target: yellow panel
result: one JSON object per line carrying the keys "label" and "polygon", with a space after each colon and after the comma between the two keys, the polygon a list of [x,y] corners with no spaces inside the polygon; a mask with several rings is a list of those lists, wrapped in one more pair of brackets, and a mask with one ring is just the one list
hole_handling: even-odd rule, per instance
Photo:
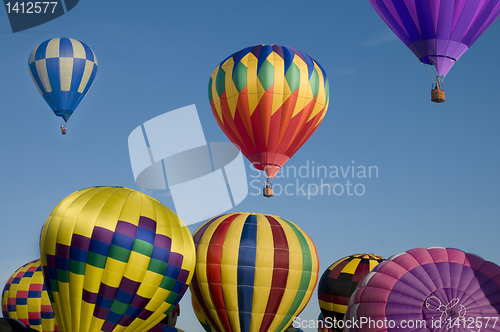
{"label": "yellow panel", "polygon": [[273,92],[272,111],[272,115],[282,106],[284,99],[284,81],[285,83],[284,74],[285,76],[284,69],[284,60],[279,55],[273,52],[269,55],[268,60],[274,65],[274,81]]}
{"label": "yellow panel", "polygon": [[360,258],[354,258],[342,269],[342,273],[354,274],[356,269],[359,264],[361,260]]}
{"label": "yellow panel", "polygon": [[249,115],[251,116],[255,110],[260,100],[259,95],[259,86],[263,92],[263,88],[258,80],[257,73],[258,59],[251,53],[249,53],[243,57],[241,61],[247,68],[247,83],[248,103]]}

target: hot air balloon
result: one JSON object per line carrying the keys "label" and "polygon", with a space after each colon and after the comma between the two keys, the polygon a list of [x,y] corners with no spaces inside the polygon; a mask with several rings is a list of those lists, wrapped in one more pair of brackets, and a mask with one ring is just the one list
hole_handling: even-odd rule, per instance
{"label": "hot air balloon", "polygon": [[147,331],[163,319],[177,304],[187,289],[193,275],[195,260],[195,252],[193,240],[189,230],[176,214],[156,200],[142,193],[124,187],[91,187],[76,192],[63,199],[54,209],[43,226],[40,246],[42,266],[47,290],[52,302],[59,328],[62,332],[113,331]]}
{"label": "hot air balloon", "polygon": [[326,73],[320,65],[306,54],[291,48],[275,45],[258,45],[253,47],[249,47],[235,53],[219,64],[213,72],[209,81],[209,99],[215,119],[224,133],[242,152],[255,167],[266,172],[268,177],[263,196],[272,197],[272,179],[280,169],[314,133],[324,117],[327,110],[329,99],[329,87]]}
{"label": "hot air balloon", "polygon": [[213,332],[208,319],[205,315],[202,309],[195,296],[191,296],[192,304],[194,312],[198,320],[206,332]]}
{"label": "hot air balloon", "polygon": [[395,0],[368,0],[377,13],[398,37],[415,55],[424,64],[434,66],[436,73],[436,78],[433,82],[433,88],[431,92],[431,100],[435,102],[445,102],[443,83],[444,77],[455,63],[464,53],[496,19],[500,14],[500,2],[496,0],[411,0],[407,1]]}
{"label": "hot air balloon", "polygon": [[343,258],[337,261],[325,270],[319,281],[318,288],[318,294],[319,304],[323,317],[328,318],[334,325],[331,329],[335,331],[340,331],[341,329],[337,327],[336,321],[343,320],[345,312],[349,303],[349,299],[361,280],[378,264],[385,259],[380,256],[372,254],[355,254]]}
{"label": "hot air balloon", "polygon": [[22,266],[14,272],[7,282],[3,290],[2,297],[2,308],[3,316],[16,319],[23,323],[27,327],[42,332],[48,332],[59,331],[49,297],[44,282],[40,259],[36,259]]}
{"label": "hot air balloon", "polygon": [[62,117],[64,121],[61,127],[62,134],[66,134],[66,128],[65,124],[87,93],[94,82],[98,67],[97,59],[93,51],[84,43],[74,39],[68,38],[54,38],[43,42],[33,49],[29,58],[29,70],[32,78],[38,90],[52,110],[57,116]]}
{"label": "hot air balloon", "polygon": [[298,328],[293,328],[295,327],[291,326],[289,328],[284,331],[285,332],[304,332],[303,330]]}
{"label": "hot air balloon", "polygon": [[212,219],[200,227],[193,235],[197,252],[197,261],[194,278],[190,286],[191,293],[199,303],[213,330],[217,332],[235,332],[264,331],[283,332],[292,324],[293,318],[299,314],[309,301],[317,281],[319,264],[316,249],[312,241],[306,233],[293,223],[277,216],[252,213],[230,213]]}
{"label": "hot air balloon", "polygon": [[358,322],[357,326],[347,326],[346,331],[447,331],[451,332],[460,331],[499,331],[498,321],[500,317],[500,267],[475,255],[451,248],[417,248],[393,256],[378,265],[365,277],[356,291],[352,294],[346,314],[346,320]]}

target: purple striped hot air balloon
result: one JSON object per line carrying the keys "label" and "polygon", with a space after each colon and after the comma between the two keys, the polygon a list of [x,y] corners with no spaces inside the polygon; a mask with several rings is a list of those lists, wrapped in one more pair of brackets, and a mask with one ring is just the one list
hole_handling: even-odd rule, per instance
{"label": "purple striped hot air balloon", "polygon": [[376,266],[362,281],[360,285],[352,295],[344,320],[346,332],[359,331],[442,331],[453,332],[464,331],[477,332],[500,331],[500,267],[473,254],[450,248],[418,248],[393,256]]}
{"label": "purple striped hot air balloon", "polygon": [[437,75],[433,85],[433,101],[438,102],[444,101],[444,93],[442,81],[448,72],[455,63],[464,53],[496,19],[500,14],[500,0],[495,0],[368,0],[377,13],[399,38],[416,56],[422,63],[433,66],[437,70]]}

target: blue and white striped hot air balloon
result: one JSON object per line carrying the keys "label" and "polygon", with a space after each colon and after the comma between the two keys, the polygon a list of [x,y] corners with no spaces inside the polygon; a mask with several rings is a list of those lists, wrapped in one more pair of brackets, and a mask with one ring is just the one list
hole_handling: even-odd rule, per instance
{"label": "blue and white striped hot air balloon", "polygon": [[[29,59],[29,70],[32,78],[37,88],[47,103],[56,115],[62,117],[66,123],[70,117],[90,88],[95,78],[98,67],[97,59],[92,49],[82,42],[69,38],[54,38],[45,41],[38,45],[31,53]],[[61,127],[65,133],[64,123]]]}

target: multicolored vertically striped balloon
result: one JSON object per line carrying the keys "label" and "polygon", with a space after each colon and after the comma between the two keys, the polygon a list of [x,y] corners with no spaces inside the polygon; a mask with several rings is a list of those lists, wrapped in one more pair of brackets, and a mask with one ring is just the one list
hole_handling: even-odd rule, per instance
{"label": "multicolored vertically striped balloon", "polygon": [[176,214],[156,200],[142,193],[123,187],[92,187],[75,192],[64,199],[53,209],[42,230],[40,249],[45,282],[60,330],[64,332],[111,331],[146,331],[162,320],[177,304],[186,290],[192,278],[195,262],[195,250],[192,236],[189,230]]}
{"label": "multicolored vertically striped balloon", "polygon": [[[343,319],[349,302],[349,298],[356,288],[361,280],[377,265],[385,259],[380,256],[372,254],[355,254],[343,258],[337,261],[325,270],[319,281],[318,288],[318,294],[319,304],[323,317],[329,318],[333,321]],[[333,328],[332,330],[341,330]]]}
{"label": "multicolored vertically striped balloon", "polygon": [[39,92],[56,115],[62,117],[66,122],[90,89],[96,76],[98,65],[97,59],[93,51],[84,43],[74,39],[68,38],[54,38],[43,42],[33,49],[29,58],[29,70],[32,78]]}
{"label": "multicolored vertically striped balloon", "polygon": [[295,327],[291,326],[289,328],[284,331],[285,332],[304,332],[304,331],[298,328],[293,328]]}
{"label": "multicolored vertically striped balloon", "polygon": [[6,317],[17,319],[30,328],[42,332],[48,332],[59,331],[51,304],[44,282],[40,259],[36,259],[24,265],[14,272],[7,282],[3,290],[2,297],[2,308],[3,316]]}
{"label": "multicolored vertically striped balloon", "polygon": [[212,219],[200,227],[193,235],[197,252],[195,275],[190,286],[192,295],[195,296],[214,331],[219,332],[235,332],[266,331],[283,332],[308,303],[317,282],[319,264],[316,249],[312,241],[304,231],[291,222],[276,216],[252,213],[230,213]]}
{"label": "multicolored vertically striped balloon", "polygon": [[383,331],[483,332],[498,332],[500,328],[500,266],[473,254],[454,248],[431,247],[433,248],[416,248],[392,256],[378,265],[365,277],[352,295],[345,315],[347,321],[358,321],[358,324],[347,326],[344,331],[364,331],[368,332]]}
{"label": "multicolored vertically striped balloon", "polygon": [[265,170],[269,178],[273,178],[282,166],[292,157],[317,129],[326,114],[329,101],[329,85],[325,71],[315,60],[300,51],[287,47],[275,45],[258,45],[253,47],[249,47],[233,54],[220,63],[212,73],[209,83],[209,99],[215,119],[224,133],[242,152],[251,163],[259,170]]}

